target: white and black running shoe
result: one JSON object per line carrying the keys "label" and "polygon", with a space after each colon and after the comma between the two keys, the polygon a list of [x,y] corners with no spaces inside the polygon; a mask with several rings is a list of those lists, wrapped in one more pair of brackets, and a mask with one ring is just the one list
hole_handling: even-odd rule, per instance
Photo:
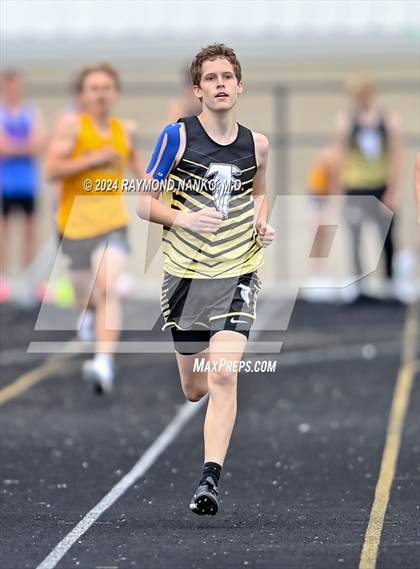
{"label": "white and black running shoe", "polygon": [[218,489],[212,477],[208,476],[204,482],[200,484],[191,501],[190,506],[191,511],[199,515],[216,515],[218,508]]}

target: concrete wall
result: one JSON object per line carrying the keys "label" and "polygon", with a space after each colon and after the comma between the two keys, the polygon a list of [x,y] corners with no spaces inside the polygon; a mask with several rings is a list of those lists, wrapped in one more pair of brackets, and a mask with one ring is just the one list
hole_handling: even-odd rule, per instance
{"label": "concrete wall", "polygon": [[[412,184],[414,160],[420,137],[419,95],[418,88],[419,74],[417,57],[356,57],[329,58],[325,56],[317,58],[297,57],[289,60],[281,59],[254,60],[248,56],[242,62],[246,87],[238,108],[238,120],[253,129],[267,134],[273,142],[268,179],[271,198],[278,194],[301,195],[305,193],[305,181],[308,171],[320,145],[328,140],[336,112],[349,107],[341,85],[349,73],[356,71],[368,72],[385,86],[381,98],[386,107],[400,112],[406,141],[404,172],[401,188],[403,193],[402,207],[397,220],[398,248],[414,248],[416,244],[416,225]],[[125,87],[118,106],[119,114],[137,119],[144,142],[144,153],[149,158],[152,142],[165,122],[169,103],[177,93],[181,61],[156,61],[136,58],[132,55],[119,61]],[[274,285],[286,275],[303,278],[308,273],[308,266],[302,261],[309,237],[313,232],[309,217],[310,209],[303,216],[306,200],[280,212],[278,243],[269,254],[263,272],[267,283]],[[34,103],[39,106],[50,128],[57,114],[68,108],[71,103],[67,90],[72,70],[76,69],[83,59],[79,54],[78,60],[64,66],[40,61],[27,70],[28,90]],[[144,222],[134,219],[132,229],[133,254],[129,263],[129,270],[135,274],[139,287],[144,290],[154,286],[160,280],[162,258],[158,255],[144,277],[148,241],[150,254],[159,244],[159,227],[149,228]],[[52,218],[56,189],[44,182],[41,194],[40,244],[44,243],[54,230]],[[348,270],[349,257],[344,234],[329,263],[329,270],[338,278]],[[287,146],[276,144],[276,135],[281,135],[281,117],[275,93],[276,86],[287,90],[288,96],[283,118],[287,125]],[[129,207],[134,211],[136,196],[128,198]]]}

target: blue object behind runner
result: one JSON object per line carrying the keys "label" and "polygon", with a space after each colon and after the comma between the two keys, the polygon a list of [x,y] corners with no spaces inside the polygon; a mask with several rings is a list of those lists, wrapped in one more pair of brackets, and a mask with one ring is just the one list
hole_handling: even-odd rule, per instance
{"label": "blue object behind runner", "polygon": [[160,135],[155,146],[149,165],[147,169],[147,173],[151,172],[154,168],[159,156],[165,138],[166,136],[166,145],[153,175],[154,179],[162,180],[165,179],[171,168],[174,160],[179,148],[180,142],[180,131],[181,123],[172,123],[167,125]]}
{"label": "blue object behind runner", "polygon": [[[38,185],[38,176],[36,160],[33,156],[18,156],[4,157],[0,159],[0,191],[4,197],[31,197],[36,193]],[[18,114],[13,114],[4,107],[0,107],[0,128],[11,140],[17,144],[27,144],[31,136],[34,125],[34,114],[33,110],[27,107],[22,108]]]}

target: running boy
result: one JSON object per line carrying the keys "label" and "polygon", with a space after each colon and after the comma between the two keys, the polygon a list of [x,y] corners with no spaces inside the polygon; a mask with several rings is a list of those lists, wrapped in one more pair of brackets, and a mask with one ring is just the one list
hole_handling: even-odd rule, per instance
{"label": "running boy", "polygon": [[[237,405],[237,365],[240,361],[256,314],[256,302],[261,283],[256,271],[263,261],[263,248],[274,240],[274,231],[267,223],[268,207],[265,178],[269,143],[264,135],[252,132],[235,121],[235,110],[238,98],[243,90],[240,64],[233,49],[221,44],[213,44],[203,49],[195,56],[190,69],[194,95],[202,101],[202,112],[197,116],[184,117],[166,127],[158,141],[149,168],[153,178],[174,184],[173,191],[163,191],[163,203],[156,192],[144,192],[140,195],[138,213],[144,219],[163,225],[163,251],[165,259],[165,271],[162,290],[162,309],[165,323],[163,328],[171,328],[182,387],[188,401],[198,401],[209,392],[209,399],[204,427],[204,466],[199,484],[190,505],[192,512],[201,515],[215,515],[218,509],[218,482],[234,425]],[[194,370],[195,361],[205,357],[211,371]]]}

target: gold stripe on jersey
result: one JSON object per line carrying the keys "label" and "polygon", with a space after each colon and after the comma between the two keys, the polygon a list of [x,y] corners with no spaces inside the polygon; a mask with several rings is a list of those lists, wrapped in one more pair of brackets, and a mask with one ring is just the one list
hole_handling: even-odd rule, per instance
{"label": "gold stripe on jersey", "polygon": [[[182,211],[196,211],[201,209],[212,205],[214,201],[210,201],[207,199],[199,199],[201,195],[197,194],[194,196],[189,195],[185,192],[179,191],[176,197],[173,198],[172,203],[173,206],[177,206]],[[231,212],[233,211],[238,212],[242,209],[254,209],[252,195],[246,201],[230,208]]]}
{"label": "gold stripe on jersey", "polygon": [[[251,218],[254,214],[252,210],[247,210],[241,217],[241,219],[235,219],[236,225],[233,222],[225,227],[222,227],[223,231],[218,230],[217,234],[208,233],[199,235],[187,229],[177,227],[176,229],[165,226],[164,231],[164,238],[167,234],[184,236],[188,240],[193,241],[201,246],[203,243],[210,246],[216,242],[229,237],[229,231],[242,227],[245,235],[245,230],[247,225],[250,225]],[[253,223],[250,229],[254,230]]]}
{"label": "gold stripe on jersey", "polygon": [[[253,192],[253,187],[250,187],[250,188],[242,192],[237,195],[232,195],[230,199],[232,202],[232,200],[236,200],[244,197]],[[242,185],[243,187],[243,184]]]}
{"label": "gold stripe on jersey", "polygon": [[[181,162],[185,162],[191,164],[204,168],[206,171],[208,167],[206,165],[190,160],[183,158],[182,158]],[[251,167],[241,170],[242,173],[253,170],[257,170],[255,166],[251,166]]]}
{"label": "gold stripe on jersey", "polygon": [[200,167],[205,168],[203,169],[207,170],[207,166],[194,161],[192,161],[184,158],[180,161],[183,161]]}
{"label": "gold stripe on jersey", "polygon": [[[199,180],[206,180],[208,179],[204,176],[200,176],[186,171],[179,167],[177,169],[178,171],[186,174],[190,177],[192,177]],[[241,186],[243,186],[253,181],[253,178],[248,179],[248,180],[241,182]],[[173,174],[171,174],[170,177],[173,177]]]}
{"label": "gold stripe on jersey", "polygon": [[252,207],[248,209],[253,209],[253,204],[254,202],[252,194],[244,203],[231,207],[229,211],[230,213],[233,212],[239,211],[243,209],[248,206],[250,206]]}
{"label": "gold stripe on jersey", "polygon": [[[170,326],[175,326],[178,330],[185,331],[190,330],[190,328],[184,328],[180,326],[177,322],[172,320],[172,321],[167,322],[163,325],[162,330],[163,331]],[[193,323],[195,324],[193,325],[198,325],[203,327],[209,330],[209,326],[207,324],[197,321]]]}
{"label": "gold stripe on jersey", "polygon": [[[193,261],[200,252],[203,262],[208,260],[217,259],[217,255],[210,252],[214,250],[216,245],[219,247],[231,244],[231,249],[244,246],[250,241],[252,241],[254,228],[250,222],[244,240],[244,234],[240,227],[230,234],[226,233],[221,237],[209,243],[195,238],[190,233],[186,233],[166,231],[164,236],[164,240],[172,245],[175,249],[178,248],[184,251],[185,255]],[[225,249],[225,253],[229,253],[230,249]]]}
{"label": "gold stripe on jersey", "polygon": [[242,173],[252,170],[254,170],[255,169],[256,171],[256,167],[254,166],[252,166],[248,168],[242,170]]}
{"label": "gold stripe on jersey", "polygon": [[173,232],[169,230],[164,237],[166,239],[171,243],[176,244],[178,240],[186,246],[196,251],[201,251],[201,253],[209,258],[217,258],[217,255],[210,252],[216,245],[219,246],[231,244],[231,247],[237,247],[248,242],[252,238],[254,228],[252,224],[248,222],[248,228],[245,234],[241,227],[237,227],[230,233],[225,232],[222,236],[209,240],[196,239],[191,233]]}
{"label": "gold stripe on jersey", "polygon": [[176,169],[180,172],[184,173],[188,175],[188,177],[192,177],[196,179],[203,180],[207,179],[205,177],[194,174],[182,169],[179,167]]}
{"label": "gold stripe on jersey", "polygon": [[[167,254],[176,266],[181,267],[188,261],[189,267],[189,272],[197,270],[197,266],[201,266],[200,274],[206,275],[213,274],[218,275],[225,261],[229,261],[233,267],[237,268],[243,265],[247,266],[249,261],[260,252],[260,247],[254,242],[250,247],[247,242],[239,246],[235,247],[231,250],[229,255],[225,252],[224,258],[221,260],[216,257],[213,258],[199,254],[191,248],[187,251],[187,244],[183,242],[168,240],[164,240],[170,246],[165,248],[164,253]],[[239,264],[234,262],[240,258]]]}
{"label": "gold stripe on jersey", "polygon": [[[177,227],[175,231],[169,228],[164,228],[164,252],[166,256],[166,266],[171,268],[172,274],[193,278],[215,277],[220,275],[229,276],[234,276],[252,271],[255,264],[261,264],[262,250],[255,240],[255,228],[253,223],[254,211],[248,207],[241,215],[224,221],[225,227],[221,226],[217,234],[198,235],[187,230]],[[227,274],[223,269],[223,265],[227,261],[231,266],[231,270]],[[236,263],[234,262],[242,257],[243,262]],[[182,269],[187,262],[188,271]],[[182,211],[187,209],[180,204]]]}
{"label": "gold stripe on jersey", "polygon": [[[174,192],[171,193],[183,191],[181,188],[185,183],[185,179],[179,177],[173,174],[170,174],[169,179],[175,182],[174,187]],[[200,184],[196,184],[200,187],[194,191],[198,194],[202,194],[204,196],[208,197],[208,199],[213,200],[213,196],[207,192],[206,192],[204,188],[206,186]],[[245,191],[246,192],[241,192],[236,195],[234,193],[230,198],[230,200],[237,199],[251,192],[253,188],[252,187]],[[253,181],[253,179],[250,179],[244,182],[241,182],[241,187]],[[205,178],[200,177],[196,175],[196,179],[200,179],[202,182]],[[192,189],[194,189],[194,182],[190,185],[192,185]]]}
{"label": "gold stripe on jersey", "polygon": [[[211,278],[224,277],[226,273],[226,270],[222,275],[220,272],[214,271],[215,276],[212,277],[208,270],[200,263],[191,263],[189,267],[185,269],[185,261],[178,263],[172,258],[170,258],[168,253],[164,250],[165,260],[165,266],[169,266],[176,272],[175,276],[190,278]],[[258,248],[251,252],[247,257],[237,264],[230,266],[228,276],[237,276],[255,271],[257,267],[261,265],[259,261],[259,255],[262,249]]]}
{"label": "gold stripe on jersey", "polygon": [[[213,192],[210,184],[213,178],[205,176],[211,167],[216,173],[218,165],[235,167],[227,175],[235,181],[224,199],[228,202],[227,217],[223,219],[216,233],[200,234],[175,225],[171,227],[163,226],[163,251],[165,258],[165,271],[177,277],[196,278],[220,278],[235,277],[255,270],[263,263],[263,251],[254,224],[255,208],[252,183],[257,167],[255,159],[255,148],[251,131],[240,126],[237,140],[225,148],[213,142],[206,135],[196,118],[188,117],[184,119],[187,135],[187,142],[184,154],[168,176],[174,190],[163,193],[164,203],[173,209],[181,212],[192,213],[198,212],[206,207],[215,207]],[[221,167],[220,176],[226,176]]]}
{"label": "gold stripe on jersey", "polygon": [[[193,210],[199,210],[203,208],[209,201],[207,197],[204,202],[204,203],[199,200],[200,194],[193,195],[189,195],[187,192],[179,191],[173,201],[177,203],[183,210],[187,210],[188,206],[193,206]],[[182,197],[182,200],[178,199]]]}
{"label": "gold stripe on jersey", "polygon": [[174,248],[178,247],[185,250],[185,256],[194,261],[199,254],[203,261],[211,265],[217,263],[218,253],[209,251],[219,250],[222,248],[225,255],[231,253],[228,258],[236,259],[240,252],[240,248],[244,249],[245,254],[249,247],[252,242],[253,232],[253,228],[250,228],[245,237],[242,233],[232,238],[232,236],[226,238],[222,240],[213,242],[210,247],[202,241],[192,238],[190,234],[185,234],[186,238],[177,232],[168,232],[163,239],[174,246]]}
{"label": "gold stripe on jersey", "polygon": [[[172,199],[171,207],[179,206],[182,211],[196,211],[206,206],[210,207],[214,207],[213,197],[203,192],[198,193],[191,195],[181,190],[178,190]],[[230,211],[237,211],[251,204],[253,210],[253,197],[249,194],[253,193],[251,188],[233,197],[229,200],[236,205],[231,206]],[[230,218],[230,222],[235,221]]]}

